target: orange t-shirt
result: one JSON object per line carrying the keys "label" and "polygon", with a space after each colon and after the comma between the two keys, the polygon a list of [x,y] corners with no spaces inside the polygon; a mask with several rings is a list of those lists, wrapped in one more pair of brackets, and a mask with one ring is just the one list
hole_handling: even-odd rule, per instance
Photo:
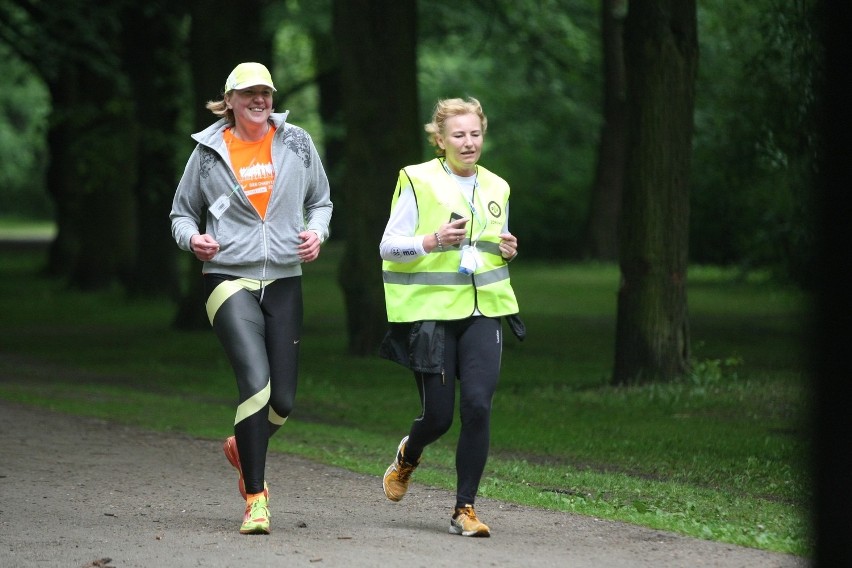
{"label": "orange t-shirt", "polygon": [[230,160],[238,181],[246,195],[260,216],[264,219],[272,190],[275,174],[271,157],[271,146],[275,128],[271,126],[264,138],[256,142],[247,142],[235,137],[231,128],[226,129],[223,136],[230,155]]}

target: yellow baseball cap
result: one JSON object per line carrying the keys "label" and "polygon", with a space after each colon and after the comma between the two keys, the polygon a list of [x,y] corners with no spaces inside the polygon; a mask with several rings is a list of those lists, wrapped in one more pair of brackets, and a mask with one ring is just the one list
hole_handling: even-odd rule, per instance
{"label": "yellow baseball cap", "polygon": [[225,92],[237,89],[243,89],[258,85],[263,85],[275,90],[270,73],[266,67],[262,64],[254,62],[245,62],[237,65],[227,78],[225,85]]}

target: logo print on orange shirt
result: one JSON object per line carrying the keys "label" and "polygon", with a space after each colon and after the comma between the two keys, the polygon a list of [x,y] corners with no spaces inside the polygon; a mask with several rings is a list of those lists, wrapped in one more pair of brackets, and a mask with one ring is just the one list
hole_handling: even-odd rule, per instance
{"label": "logo print on orange shirt", "polygon": [[261,217],[265,217],[266,212],[273,186],[275,174],[271,161],[271,145],[274,129],[272,127],[263,140],[252,143],[247,143],[235,138],[230,130],[226,131],[226,138],[232,164],[237,175],[237,179],[243,189],[244,193]]}

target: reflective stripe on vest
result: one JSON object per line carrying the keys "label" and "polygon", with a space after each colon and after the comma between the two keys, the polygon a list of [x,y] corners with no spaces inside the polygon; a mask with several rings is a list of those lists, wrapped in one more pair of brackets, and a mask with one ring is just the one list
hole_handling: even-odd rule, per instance
{"label": "reflective stripe on vest", "polygon": [[383,281],[387,284],[410,285],[435,285],[458,286],[468,286],[472,284],[472,278],[475,278],[475,286],[484,286],[510,279],[508,265],[483,273],[477,273],[474,277],[457,272],[425,272],[409,273],[395,272],[387,270],[383,271]]}

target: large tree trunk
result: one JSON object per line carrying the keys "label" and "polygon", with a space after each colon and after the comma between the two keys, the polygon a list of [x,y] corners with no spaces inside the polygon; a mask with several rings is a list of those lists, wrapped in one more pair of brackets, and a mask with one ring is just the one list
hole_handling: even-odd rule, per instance
{"label": "large tree trunk", "polygon": [[27,12],[32,24],[21,28],[24,37],[31,36],[31,41],[21,43],[20,53],[42,76],[51,94],[52,103],[47,141],[49,156],[46,179],[49,193],[54,202],[57,233],[49,251],[47,272],[54,276],[68,278],[69,285],[88,291],[110,286],[128,275],[134,256],[134,208],[131,186],[135,174],[132,136],[133,118],[116,53],[120,34],[114,10],[107,7],[96,12],[85,13],[70,6],[53,6],[48,10],[38,3],[23,3],[18,6]]}
{"label": "large tree trunk", "polygon": [[604,0],[601,13],[604,83],[603,125],[601,130],[595,178],[591,193],[591,204],[585,234],[585,256],[599,260],[615,261],[618,257],[618,221],[621,208],[626,149],[626,83],[624,61],[623,22],[627,12],[627,0]]}
{"label": "large tree trunk", "polygon": [[[74,139],[70,149],[71,170],[66,172],[75,186],[73,193],[78,200],[75,207],[77,215],[71,221],[79,238],[79,246],[68,275],[70,285],[82,290],[98,290],[119,283],[125,283],[135,261],[136,246],[135,203],[133,189],[136,173],[136,161],[133,110],[126,84],[116,78],[118,70],[89,65],[78,67],[80,89],[73,110]],[[110,29],[104,33],[110,46],[118,44],[118,31]]]}
{"label": "large tree trunk", "polygon": [[185,75],[184,42],[182,5],[169,0],[157,0],[145,3],[130,2],[122,15],[124,26],[123,66],[128,74],[135,103],[137,158],[137,178],[134,192],[137,212],[136,262],[127,287],[133,295],[177,297],[179,288],[177,261],[178,251],[171,236],[168,216],[177,180],[176,156],[184,146],[175,131],[186,99],[174,95],[189,88]]}
{"label": "large tree trunk", "polygon": [[49,245],[47,264],[45,268],[46,274],[52,277],[63,277],[69,273],[79,250],[79,237],[75,220],[79,218],[79,201],[75,194],[79,189],[69,174],[72,170],[71,142],[74,138],[74,128],[71,122],[72,113],[68,109],[72,108],[77,89],[76,70],[70,65],[60,65],[57,77],[44,76],[51,96],[52,107],[47,134],[48,157],[46,171],[47,191],[54,205],[54,215],[56,227],[56,235]]}
{"label": "large tree trunk", "polygon": [[363,356],[375,354],[386,325],[380,262],[378,247],[387,219],[393,189],[399,168],[419,160],[424,133],[418,134],[418,113],[416,71],[416,3],[390,0],[334,0],[333,29],[341,64],[345,123],[346,127],[344,193],[347,206],[346,216],[347,247],[340,267],[339,276],[345,299],[350,354]]}
{"label": "large tree trunk", "polygon": [[684,373],[689,365],[689,336],[686,292],[688,251],[689,187],[693,123],[694,88],[698,57],[696,7],[694,0],[631,0],[625,27],[625,40],[628,95],[628,151],[625,187],[621,219],[620,262],[622,280],[618,296],[615,360],[613,380],[616,384],[672,379]]}

